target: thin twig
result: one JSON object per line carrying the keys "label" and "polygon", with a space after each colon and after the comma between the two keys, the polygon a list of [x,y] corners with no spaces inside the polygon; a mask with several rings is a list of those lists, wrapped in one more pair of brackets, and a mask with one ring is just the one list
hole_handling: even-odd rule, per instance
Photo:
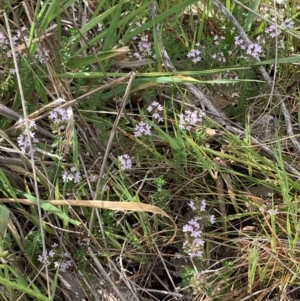
{"label": "thin twig", "polygon": [[119,109],[118,114],[113,125],[107,145],[106,151],[103,158],[102,165],[100,170],[99,177],[96,188],[95,193],[94,199],[96,199],[100,189],[103,175],[107,160],[108,159],[112,143],[120,120],[126,104],[126,102],[130,93],[131,87],[133,82],[135,78],[135,74],[136,73],[133,72],[129,73],[130,78],[128,84],[126,91],[125,91],[123,99]]}

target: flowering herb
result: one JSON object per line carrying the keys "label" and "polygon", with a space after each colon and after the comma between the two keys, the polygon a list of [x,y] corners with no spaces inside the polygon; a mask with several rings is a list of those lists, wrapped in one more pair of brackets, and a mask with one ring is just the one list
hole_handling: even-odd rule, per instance
{"label": "flowering herb", "polygon": [[152,114],[153,119],[157,120],[158,122],[162,122],[163,120],[163,119],[160,114],[160,112],[164,111],[163,110],[163,106],[158,103],[157,101],[153,101],[151,105],[148,106],[147,111]]}
{"label": "flowering herb", "polygon": [[[47,250],[42,254],[38,255],[38,261],[46,265],[49,265],[53,263],[54,267],[60,269],[60,271],[65,272],[68,268],[72,266],[72,261],[66,259],[70,258],[70,254],[67,252],[62,253],[59,255],[55,255],[60,253],[57,252],[52,250],[48,251]],[[59,244],[54,244],[51,246],[55,249],[58,245]],[[60,260],[55,260],[58,259]]]}
{"label": "flowering herb", "polygon": [[210,224],[215,224],[215,216],[210,214],[206,213],[206,201],[202,199],[200,206],[196,205],[194,201],[189,201],[189,205],[192,210],[200,214],[200,216],[197,216],[190,220],[187,224],[183,226],[183,231],[186,235],[186,239],[183,246],[190,257],[202,257],[203,253],[204,240],[202,238],[202,231],[207,223]]}
{"label": "flowering herb", "polygon": [[201,57],[200,55],[201,53],[199,49],[200,45],[200,43],[197,43],[196,46],[196,48],[191,50],[187,55],[188,58],[192,58],[192,61],[195,65],[196,63],[201,61]]}
{"label": "flowering herb", "polygon": [[77,183],[79,183],[81,179],[81,175],[79,171],[77,171],[75,167],[73,167],[69,170],[71,171],[64,171],[62,174],[62,178],[64,183],[72,182],[76,184]]}
{"label": "flowering herb", "polygon": [[204,115],[206,115],[200,110],[201,111],[193,110],[195,111],[186,110],[183,114],[179,114],[179,128],[183,130],[187,130],[188,131],[192,129],[192,126],[195,126],[197,123],[201,123]]}
{"label": "flowering herb", "polygon": [[57,130],[58,128],[62,130],[65,129],[65,125],[69,118],[66,110],[58,107],[51,111],[49,115],[49,119],[54,123],[54,129]]}
{"label": "flowering herb", "polygon": [[143,135],[151,135],[151,126],[148,124],[142,121],[138,123],[135,127],[134,131],[134,135],[135,137],[139,137]]}
{"label": "flowering herb", "polygon": [[125,154],[118,157],[118,158],[120,162],[121,168],[120,166],[121,170],[128,170],[132,168],[132,161],[129,155],[127,154]]}
{"label": "flowering herb", "polygon": [[[19,147],[23,153],[29,155],[30,153],[30,147],[29,140],[31,137],[32,144],[38,143],[39,141],[35,136],[34,128],[35,129],[36,129],[36,125],[34,121],[29,120],[28,122],[29,124],[29,130],[28,132],[25,128],[22,133],[22,135],[21,133],[17,139],[17,140]],[[25,121],[22,117],[18,122],[20,124],[24,127],[25,123]],[[33,147],[33,151],[35,151],[34,149]]]}

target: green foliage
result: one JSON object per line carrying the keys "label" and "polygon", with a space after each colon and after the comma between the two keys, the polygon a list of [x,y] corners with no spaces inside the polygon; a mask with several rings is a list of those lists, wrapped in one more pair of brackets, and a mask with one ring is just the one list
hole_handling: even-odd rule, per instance
{"label": "green foliage", "polygon": [[33,258],[37,258],[38,254],[42,253],[41,252],[42,244],[41,234],[40,231],[33,231],[27,235],[26,238],[24,247],[26,251],[27,254]]}
{"label": "green foliage", "polygon": [[167,189],[164,189],[163,186],[166,185],[166,181],[164,180],[162,176],[158,177],[159,178],[154,179],[154,185],[157,186],[157,192],[153,193],[152,196],[153,200],[157,202],[157,205],[165,211],[168,212],[168,208],[167,208],[166,204],[170,197],[170,194]]}
{"label": "green foliage", "polygon": [[[241,300],[260,291],[262,286],[271,291],[273,287],[286,287],[295,284],[299,270],[296,264],[299,237],[298,198],[300,188],[298,178],[286,171],[286,161],[297,169],[295,152],[280,131],[266,144],[274,150],[275,158],[267,157],[259,147],[251,142],[250,105],[259,109],[259,114],[268,109],[280,120],[282,111],[266,92],[267,88],[255,68],[262,65],[272,72],[276,69],[277,84],[282,85],[281,93],[286,94],[289,86],[293,90],[299,78],[296,67],[299,62],[297,29],[282,28],[276,40],[266,32],[270,24],[258,16],[265,7],[264,1],[247,1],[251,10],[226,0],[226,7],[240,23],[253,43],[265,43],[259,62],[249,55],[250,49],[239,47],[235,39],[238,33],[228,19],[215,10],[211,1],[204,2],[193,0],[159,1],[158,15],[153,17],[148,13],[153,1],[91,1],[86,19],[82,23],[72,18],[77,11],[76,0],[35,2],[29,29],[23,29],[23,35],[29,39],[27,45],[21,50],[24,39],[16,39],[17,59],[23,93],[19,92],[13,64],[4,46],[0,51],[0,62],[3,69],[0,96],[5,104],[19,113],[23,101],[29,114],[60,97],[68,101],[77,98],[78,102],[72,105],[73,117],[68,116],[63,122],[49,116],[54,107],[34,118],[39,126],[31,136],[41,140],[36,143],[43,151],[35,149],[33,163],[30,156],[19,153],[18,125],[11,128],[12,122],[1,119],[1,151],[6,155],[0,175],[0,197],[17,201],[19,196],[26,205],[17,204],[13,209],[0,205],[0,282],[5,292],[3,299],[17,300],[23,293],[25,300],[47,300],[45,282],[39,275],[31,279],[42,266],[40,257],[45,247],[48,253],[55,242],[60,241],[48,269],[56,269],[52,288],[54,297],[58,274],[62,271],[54,261],[62,263],[61,250],[68,251],[79,266],[72,269],[85,273],[93,263],[89,251],[95,250],[103,266],[113,268],[120,264],[121,274],[149,273],[147,280],[141,279],[140,286],[152,285],[152,270],[167,283],[169,275],[164,269],[169,267],[165,256],[174,255],[173,243],[188,237],[188,231],[180,231],[173,236],[175,226],[157,214],[138,211],[99,209],[83,206],[75,209],[68,205],[68,200],[120,201],[136,205],[135,209],[147,204],[172,216],[180,230],[187,221],[201,221],[203,258],[194,258],[184,267],[179,280],[182,294],[193,294],[202,299],[233,300],[230,292],[235,291],[234,299]],[[219,106],[219,97],[235,103],[236,107],[229,105],[222,111],[241,128],[246,124],[246,136],[234,135],[214,121],[214,116],[208,114],[193,122],[191,114],[199,113],[198,102],[186,89],[188,84],[194,84],[210,99],[217,99],[215,106]],[[154,61],[141,66],[133,65],[128,69],[115,62],[140,63],[137,54],[146,38],[152,50],[143,57]],[[277,4],[278,21],[286,17],[296,21],[298,16],[293,3],[282,6]],[[208,203],[202,216],[189,216],[193,211],[186,201],[203,199]],[[272,188],[275,192],[269,200],[252,194],[247,189],[258,186]],[[298,88],[294,102],[286,97],[292,119],[299,119]],[[161,51],[164,46],[178,72],[171,72],[162,63]],[[25,259],[20,265],[7,265],[5,261],[16,255],[8,253],[17,248]],[[17,231],[13,227],[7,241],[3,241],[7,230],[10,211],[16,215]],[[123,169],[119,156],[126,154],[131,159],[131,167]],[[54,23],[58,27],[50,33],[56,43],[48,42],[44,35]],[[215,249],[225,247],[225,259],[213,258]],[[249,221],[258,227],[253,233],[245,229],[243,223]],[[149,126],[151,133],[137,133],[141,123]],[[182,256],[192,257],[186,248],[177,247]],[[216,224],[203,220],[205,214],[214,216]],[[47,200],[65,200],[64,205],[55,206]],[[158,22],[161,26],[162,44],[155,28]],[[135,72],[132,86],[128,85],[131,70]],[[269,11],[268,20],[272,22],[275,12]],[[63,28],[66,20],[70,21],[68,31]],[[49,133],[45,136],[39,131],[41,127]],[[18,29],[12,29],[12,34],[18,37]],[[234,201],[241,212],[234,212]],[[197,60],[194,53],[201,53],[201,59]],[[282,40],[286,48],[277,47]],[[234,251],[226,258],[226,250]],[[157,260],[164,260],[163,269]],[[221,210],[220,203],[226,207],[225,212]],[[199,232],[189,239],[199,238]],[[216,186],[223,181],[222,188]]]}
{"label": "green foliage", "polygon": [[195,269],[191,267],[185,267],[181,273],[180,277],[181,277],[182,280],[179,284],[180,287],[184,287],[189,286],[193,277],[195,273]]}

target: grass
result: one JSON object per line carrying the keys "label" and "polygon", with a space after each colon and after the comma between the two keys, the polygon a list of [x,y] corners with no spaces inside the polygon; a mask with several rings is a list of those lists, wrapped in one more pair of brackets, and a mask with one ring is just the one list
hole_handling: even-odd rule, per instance
{"label": "grass", "polygon": [[1,82],[0,87],[1,104],[0,209],[0,300],[153,300],[203,300],[299,300],[299,163],[299,96],[297,67],[299,63],[299,20],[296,3],[238,2],[212,0],[201,4],[194,0],[170,1],[160,0],[155,7],[154,1],[88,1],[86,5],[76,0],[33,1],[31,7],[25,2],[12,1],[3,7],[0,37]]}

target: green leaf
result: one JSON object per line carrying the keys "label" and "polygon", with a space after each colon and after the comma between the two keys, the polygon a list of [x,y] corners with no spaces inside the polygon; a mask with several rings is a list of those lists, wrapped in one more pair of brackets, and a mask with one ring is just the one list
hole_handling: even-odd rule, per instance
{"label": "green leaf", "polygon": [[[294,55],[296,56],[283,58],[279,58],[278,57],[277,64],[285,64],[292,63],[299,64],[300,60],[300,56],[298,55]],[[255,62],[253,65],[255,66],[264,65],[270,65],[275,63],[276,62],[275,58],[273,59],[262,61]]]}
{"label": "green leaf", "polygon": [[[248,11],[248,14],[245,21],[244,28],[245,32],[249,32],[250,31],[255,18],[255,14],[251,13],[253,12]],[[250,9],[255,12],[257,12],[259,8],[260,2],[260,0],[254,0],[250,1]]]}
{"label": "green leaf", "polygon": [[9,211],[7,207],[2,205],[0,205],[0,235],[3,239],[5,237],[7,229],[9,217]]}
{"label": "green leaf", "polygon": [[11,186],[10,182],[3,171],[0,168],[0,183],[2,183],[2,185],[0,185],[0,191],[7,197],[17,198],[15,191],[15,189]]}
{"label": "green leaf", "polygon": [[[232,67],[228,66],[227,68],[209,69],[205,70],[189,71],[167,72],[156,72],[140,73],[136,73],[136,78],[143,77],[154,77],[165,76],[184,75],[188,76],[189,75],[199,75],[206,76],[215,74],[219,74],[223,72],[239,70],[246,70],[251,68],[249,67],[234,66]],[[63,74],[57,74],[56,76],[59,78],[63,78],[65,77],[73,79],[74,78],[80,78],[84,79],[89,78],[103,78],[104,74],[101,72],[67,72]],[[118,73],[108,72],[105,74],[111,77],[121,77],[126,75],[128,73]],[[236,82],[238,81],[230,80]],[[244,80],[247,81],[251,81],[249,80]],[[74,61],[76,60],[75,58]]]}
{"label": "green leaf", "polygon": [[[120,39],[119,35],[123,33],[122,28],[126,27],[130,22],[134,24],[134,20],[139,16],[142,15],[145,10],[150,3],[150,2],[140,6],[128,15],[118,20],[117,21],[117,28],[121,28],[118,35],[114,35],[114,41],[109,42],[111,45],[115,45],[120,44]],[[100,15],[95,15],[96,17],[91,19],[87,24],[80,29],[81,33],[84,34],[91,29],[96,26],[105,19],[109,21],[109,16],[114,16],[117,6],[108,9]],[[92,46],[96,44],[105,39],[108,35],[108,31],[109,31],[111,27],[116,25],[112,25],[112,21],[110,19],[110,26],[107,30],[106,28],[95,37],[89,40],[89,45]],[[85,51],[89,47],[86,45],[79,49],[74,55],[75,56]],[[127,34],[129,34],[131,28],[128,28],[128,32],[124,34],[123,38],[125,38]],[[79,35],[75,36],[79,41],[82,37]]]}
{"label": "green leaf", "polygon": [[[93,18],[80,29],[80,33],[83,35],[84,35],[90,30],[94,27],[98,25],[100,23],[105,19],[109,17],[109,15],[113,14],[116,8],[117,7],[113,7],[107,10],[103,13]],[[104,31],[100,33],[96,38],[97,41],[105,37],[107,31]],[[81,35],[78,33],[79,34],[75,35],[74,39],[81,39]],[[95,44],[91,41],[89,41],[89,44],[91,45]],[[82,52],[81,49],[80,52]]]}
{"label": "green leaf", "polygon": [[[40,202],[41,208],[50,213],[54,214],[63,220],[63,221],[68,222],[72,224],[77,226],[80,225],[80,222],[76,220],[72,219],[65,214],[65,213],[55,206],[51,204],[46,201],[42,201]],[[23,195],[32,202],[33,205],[37,205],[37,200],[34,196],[24,193]]]}
{"label": "green leaf", "polygon": [[89,65],[95,63],[99,60],[100,61],[108,59],[121,54],[121,53],[125,53],[128,52],[128,48],[126,47],[122,47],[124,48],[115,49],[110,51],[104,52],[101,53],[96,56],[92,55],[90,55],[83,57],[70,59],[67,64],[67,67],[73,69],[78,68]]}
{"label": "green leaf", "polygon": [[110,25],[107,34],[103,43],[103,47],[102,49],[103,51],[107,51],[111,49],[114,45],[114,38],[116,34],[119,23],[120,17],[122,12],[123,0],[120,0],[113,15],[113,17],[110,23]]}

